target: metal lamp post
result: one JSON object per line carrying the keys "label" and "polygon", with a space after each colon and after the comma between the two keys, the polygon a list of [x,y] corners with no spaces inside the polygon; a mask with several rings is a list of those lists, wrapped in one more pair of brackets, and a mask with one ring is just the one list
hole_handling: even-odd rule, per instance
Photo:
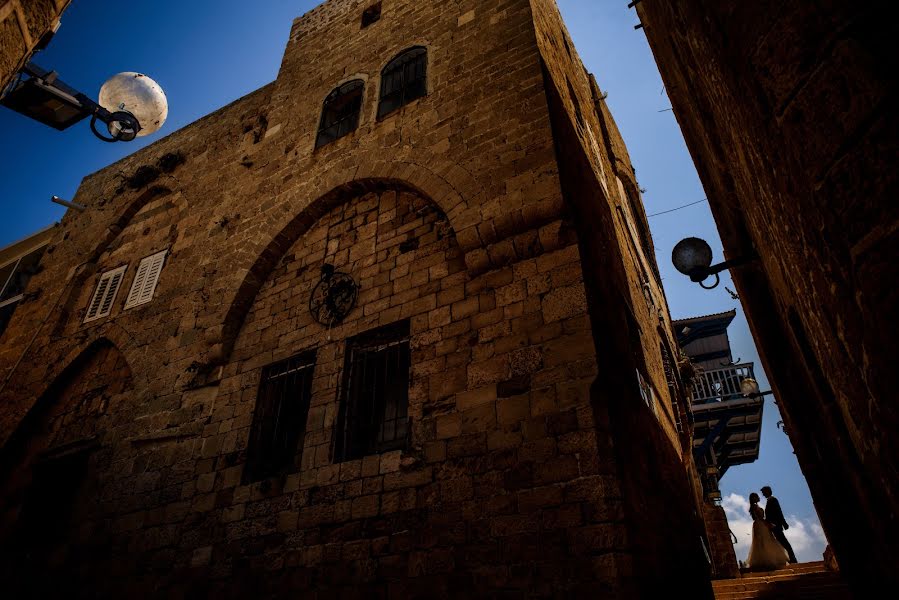
{"label": "metal lamp post", "polygon": [[[757,259],[759,257],[754,254],[722,262],[716,265],[712,265],[712,250],[708,243],[700,238],[690,237],[679,242],[674,248],[672,254],[672,262],[678,271],[689,276],[691,280],[699,284],[705,289],[714,289],[720,282],[719,272],[727,269],[745,264]],[[708,286],[703,282],[711,276],[715,276],[714,284]]]}
{"label": "metal lamp post", "polygon": [[[121,73],[110,78],[101,88],[97,102],[61,81],[55,71],[47,71],[29,61],[18,76],[0,95],[0,104],[57,130],[64,130],[90,116],[90,128],[96,136],[105,142],[128,141],[155,132],[161,127],[167,117],[168,107],[164,93],[158,84],[147,76],[137,73]],[[97,125],[98,121],[105,125],[106,132],[101,132]]]}

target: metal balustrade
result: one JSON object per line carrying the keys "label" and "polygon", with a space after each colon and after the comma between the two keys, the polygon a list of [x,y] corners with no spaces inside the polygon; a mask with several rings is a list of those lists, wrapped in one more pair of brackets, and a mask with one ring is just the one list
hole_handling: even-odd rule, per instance
{"label": "metal balustrade", "polygon": [[754,378],[754,363],[745,363],[726,366],[718,369],[706,370],[700,373],[695,381],[692,402],[693,406],[736,399],[740,399],[744,397],[740,389],[740,382],[746,378]]}

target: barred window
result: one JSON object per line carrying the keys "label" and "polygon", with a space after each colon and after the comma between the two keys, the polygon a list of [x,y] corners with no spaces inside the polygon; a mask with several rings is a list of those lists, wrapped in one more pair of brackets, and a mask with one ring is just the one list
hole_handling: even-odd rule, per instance
{"label": "barred window", "polygon": [[405,51],[392,60],[383,70],[381,76],[381,84],[378,114],[379,119],[391,113],[415,99],[427,95],[427,50],[423,47],[415,47]]}
{"label": "barred window", "polygon": [[343,84],[329,94],[324,103],[315,147],[318,148],[334,141],[354,131],[358,126],[363,94],[364,84],[363,80],[354,80]]}
{"label": "barred window", "polygon": [[311,396],[311,387],[315,361],[315,352],[307,352],[268,366],[263,369],[248,447],[247,463],[244,472],[244,484],[289,471],[299,462],[298,449],[301,456]]}
{"label": "barred window", "polygon": [[408,411],[408,397],[410,362],[409,322],[405,321],[349,339],[347,343],[344,378],[344,392],[338,419],[336,458],[339,462],[406,447],[410,430]]}

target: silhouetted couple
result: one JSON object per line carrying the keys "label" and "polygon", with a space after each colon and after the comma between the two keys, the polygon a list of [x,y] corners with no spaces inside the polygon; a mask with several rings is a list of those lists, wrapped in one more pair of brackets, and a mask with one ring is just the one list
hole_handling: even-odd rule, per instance
{"label": "silhouetted couple", "polygon": [[748,559],[749,569],[757,571],[766,571],[781,568],[788,563],[797,563],[796,558],[792,548],[784,533],[788,526],[786,522],[778,500],[772,495],[772,490],[768,485],[760,489],[767,500],[765,510],[758,505],[760,499],[757,493],[751,493],[749,498],[750,504],[749,512],[753,520],[752,541]]}

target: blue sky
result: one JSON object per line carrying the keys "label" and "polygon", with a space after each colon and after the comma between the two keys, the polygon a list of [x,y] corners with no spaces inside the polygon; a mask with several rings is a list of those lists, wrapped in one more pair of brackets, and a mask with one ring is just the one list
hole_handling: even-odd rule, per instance
{"label": "blue sky", "polygon": [[[105,0],[75,0],[63,16],[63,25],[48,49],[33,59],[42,67],[59,71],[61,80],[95,98],[100,85],[115,72],[143,71],[160,83],[169,98],[169,118],[161,132],[128,144],[107,144],[93,138],[86,122],[61,133],[0,108],[0,201],[5,217],[0,223],[0,247],[59,220],[65,210],[49,201],[52,194],[71,199],[83,177],[275,79],[293,19],[316,5],[317,1],[271,0],[256,3],[243,0],[139,0],[124,4]],[[632,29],[638,18],[624,0],[558,0],[576,47],[587,68],[596,75],[626,141],[642,187],[646,209],[649,215],[703,199],[705,195],[672,111],[643,32]],[[775,427],[780,414],[769,395],[765,411],[760,458],[756,463],[731,469],[721,483],[731,525],[741,542],[737,549],[739,560],[747,556],[744,497],[769,483],[794,524],[790,531],[800,560],[819,560],[825,546],[810,496],[786,435]],[[672,315],[677,318],[737,309],[738,315],[729,331],[735,359],[755,362],[762,390],[769,389],[740,306],[724,288],[735,288],[726,273],[719,288],[706,292],[672,269],[669,251],[682,237],[695,236],[708,240],[720,260],[722,247],[707,203],[702,203],[675,212],[650,218],[659,263]]]}

